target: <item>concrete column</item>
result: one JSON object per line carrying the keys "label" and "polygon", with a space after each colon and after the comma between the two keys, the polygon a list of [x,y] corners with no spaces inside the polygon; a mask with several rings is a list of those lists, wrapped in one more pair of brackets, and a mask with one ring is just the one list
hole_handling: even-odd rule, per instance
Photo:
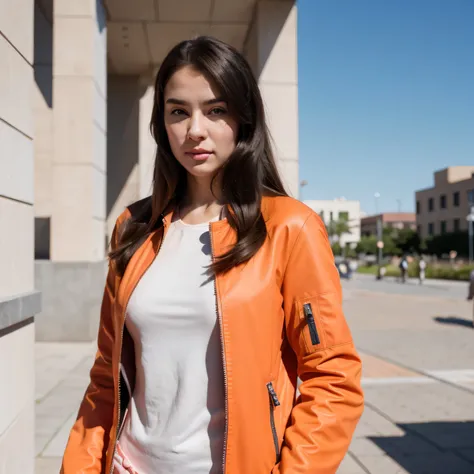
{"label": "concrete column", "polygon": [[153,89],[151,75],[135,76],[115,76],[111,75],[108,79],[108,95],[109,99],[108,114],[108,133],[107,154],[108,166],[107,189],[107,234],[110,236],[117,218],[125,207],[137,200],[150,195],[152,190],[152,179],[156,145],[151,135],[149,127],[153,103]]}
{"label": "concrete column", "polygon": [[275,152],[282,175],[288,190],[293,197],[298,197],[299,182],[298,171],[298,82],[297,59],[297,8],[293,0],[264,0],[257,3],[253,21],[244,50],[246,56],[258,78],[260,87],[266,107],[267,117],[275,148]]}
{"label": "concrete column", "polygon": [[0,474],[34,474],[34,316],[39,310],[39,299],[35,297],[33,253],[34,244],[33,181],[34,166],[33,153],[32,89],[33,83],[33,26],[34,4],[31,0],[20,0],[13,2],[0,2],[0,248],[0,381]]}
{"label": "concrete column", "polygon": [[53,192],[51,230],[51,260],[59,262],[93,262],[103,260],[105,255],[106,151],[106,18],[101,0],[54,0],[53,81],[53,142],[54,146],[52,168]]}
{"label": "concrete column", "polygon": [[52,68],[53,50],[52,4],[40,4],[36,1],[34,20],[34,73],[33,102],[34,132],[35,178],[34,182],[35,198],[35,258],[50,259],[50,225],[53,202],[52,190],[53,134],[53,104],[52,100],[53,90],[53,72]]}
{"label": "concrete column", "polygon": [[43,296],[43,313],[36,327],[36,339],[40,341],[86,341],[96,338],[106,267],[106,115],[107,97],[106,46],[106,15],[101,0],[54,0],[52,19],[53,29],[52,60],[52,124],[48,141],[47,132],[38,125],[44,146],[49,143],[51,152],[47,153],[47,147],[39,147],[35,150],[43,172],[37,174],[38,195],[42,197],[38,209],[46,219],[50,214],[50,231],[49,260],[37,260],[35,268],[35,281]]}
{"label": "concrete column", "polygon": [[150,123],[153,106],[154,96],[154,90],[153,77],[147,75],[140,78],[142,94],[139,100],[139,164],[140,184],[139,193],[140,199],[148,196],[152,194],[152,186],[154,166],[156,151],[156,144],[150,132]]}

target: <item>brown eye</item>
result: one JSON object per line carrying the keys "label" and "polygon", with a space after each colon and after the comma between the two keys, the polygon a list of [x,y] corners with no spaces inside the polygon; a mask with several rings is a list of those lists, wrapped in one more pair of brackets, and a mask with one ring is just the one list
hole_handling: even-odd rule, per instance
{"label": "brown eye", "polygon": [[222,115],[227,113],[228,112],[224,109],[220,107],[216,107],[210,110],[210,112],[211,115]]}
{"label": "brown eye", "polygon": [[185,114],[185,111],[181,109],[175,109],[171,111],[171,115],[180,115]]}

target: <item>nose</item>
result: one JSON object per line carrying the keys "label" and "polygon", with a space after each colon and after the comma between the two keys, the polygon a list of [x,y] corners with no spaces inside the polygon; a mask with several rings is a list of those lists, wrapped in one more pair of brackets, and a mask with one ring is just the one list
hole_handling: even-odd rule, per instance
{"label": "nose", "polygon": [[207,130],[205,124],[205,120],[201,113],[195,113],[191,116],[191,120],[189,121],[188,138],[194,141],[201,141],[207,138]]}

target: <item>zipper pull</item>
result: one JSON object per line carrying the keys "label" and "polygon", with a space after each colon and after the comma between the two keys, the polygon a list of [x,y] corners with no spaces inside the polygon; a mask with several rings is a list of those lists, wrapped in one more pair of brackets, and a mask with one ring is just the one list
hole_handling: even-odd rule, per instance
{"label": "zipper pull", "polygon": [[278,397],[274,389],[272,382],[268,382],[270,383],[267,383],[267,387],[273,406],[276,407],[280,405],[280,403],[278,399]]}

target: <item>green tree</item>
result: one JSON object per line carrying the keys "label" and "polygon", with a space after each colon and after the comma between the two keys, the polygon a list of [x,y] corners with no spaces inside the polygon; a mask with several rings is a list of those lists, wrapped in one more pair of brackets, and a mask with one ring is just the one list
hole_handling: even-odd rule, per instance
{"label": "green tree", "polygon": [[[372,235],[373,236],[363,236],[358,244],[356,248],[356,253],[362,253],[366,254],[375,255],[378,253],[377,242],[378,241],[377,237]],[[397,246],[390,234],[383,235],[383,244],[384,242],[383,253],[385,255],[401,255],[401,250]]]}
{"label": "green tree", "polygon": [[385,235],[383,238],[384,247],[383,248],[383,254],[392,256],[395,255],[400,255],[402,252],[400,248],[398,247],[396,242],[392,236],[390,235]]}
{"label": "green tree", "polygon": [[362,236],[361,239],[357,245],[356,250],[357,253],[369,254],[372,255],[376,254],[377,250],[377,245],[376,247],[377,239],[375,236]]}
{"label": "green tree", "polygon": [[356,249],[352,248],[350,244],[348,243],[346,243],[344,251],[344,255],[348,258],[356,258],[357,256],[357,254]]}
{"label": "green tree", "polygon": [[440,257],[444,254],[448,254],[452,250],[456,250],[459,256],[466,256],[469,254],[468,243],[468,231],[458,231],[434,236],[430,237],[426,240],[427,252],[431,254],[435,254]]}
{"label": "green tree", "polygon": [[335,240],[334,237],[337,237],[337,241],[340,241],[342,235],[351,233],[350,227],[347,218],[342,217],[336,220],[331,220],[327,226],[327,232],[332,242]]}
{"label": "green tree", "polygon": [[404,228],[399,230],[395,239],[396,246],[400,249],[402,253],[405,252],[413,253],[415,252],[419,252],[421,243],[418,234],[415,230],[409,229]]}
{"label": "green tree", "polygon": [[342,254],[342,248],[339,242],[334,242],[331,247],[334,255],[337,256],[343,255]]}

